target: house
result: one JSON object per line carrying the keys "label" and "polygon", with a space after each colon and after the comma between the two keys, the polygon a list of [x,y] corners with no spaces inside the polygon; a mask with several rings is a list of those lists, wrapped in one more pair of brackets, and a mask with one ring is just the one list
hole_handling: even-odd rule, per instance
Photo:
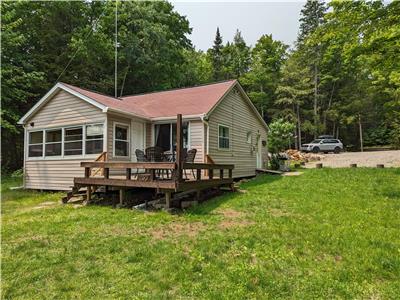
{"label": "house", "polygon": [[197,149],[195,162],[204,162],[222,164],[234,164],[233,178],[254,176],[257,168],[264,168],[267,158],[267,126],[237,80],[223,82],[193,87],[115,98],[64,83],[58,83],[18,121],[25,128],[24,188],[54,190],[69,190],[73,183],[74,177],[82,176],[81,162],[92,162],[105,152],[109,161],[136,162],[135,150],[157,145],[166,151],[174,149],[176,130],[176,115],[183,114],[183,139],[184,147]]}

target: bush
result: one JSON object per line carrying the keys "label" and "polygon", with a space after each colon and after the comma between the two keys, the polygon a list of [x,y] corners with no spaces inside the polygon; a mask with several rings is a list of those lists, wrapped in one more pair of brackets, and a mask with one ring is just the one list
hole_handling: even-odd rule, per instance
{"label": "bush", "polygon": [[268,138],[269,142],[268,144],[270,153],[278,153],[287,149],[292,140],[294,129],[295,131],[295,125],[289,122],[282,119],[278,119],[269,125],[269,131]]}
{"label": "bush", "polygon": [[23,170],[21,169],[19,169],[15,171],[11,174],[12,179],[13,178],[19,178],[23,176]]}

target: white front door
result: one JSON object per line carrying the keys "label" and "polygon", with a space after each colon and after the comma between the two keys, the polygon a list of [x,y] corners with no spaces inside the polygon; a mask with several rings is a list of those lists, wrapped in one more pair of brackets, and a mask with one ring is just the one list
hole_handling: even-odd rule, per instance
{"label": "white front door", "polygon": [[257,141],[256,146],[256,167],[260,169],[263,168],[262,161],[262,144],[261,137],[262,136],[258,135],[256,141]]}
{"label": "white front door", "polygon": [[135,153],[136,149],[140,149],[140,150],[144,151],[145,139],[144,131],[145,129],[145,124],[140,122],[132,121],[131,124],[131,160],[136,163],[136,155]]}

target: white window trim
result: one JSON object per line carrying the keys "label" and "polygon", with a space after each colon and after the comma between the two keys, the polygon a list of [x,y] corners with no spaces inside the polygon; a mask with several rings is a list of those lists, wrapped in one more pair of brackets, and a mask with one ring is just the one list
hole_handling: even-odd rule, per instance
{"label": "white window trim", "polygon": [[[62,126],[36,129],[26,130],[27,134],[26,143],[27,147],[25,152],[26,156],[26,161],[41,160],[63,160],[86,159],[97,158],[100,153],[86,154],[86,126],[95,125],[103,125],[103,147],[105,142],[105,133],[107,129],[103,124],[105,123],[97,122],[96,123],[78,124],[74,125]],[[74,128],[79,128],[80,126],[82,129],[82,140],[70,141],[66,142],[78,142],[82,141],[82,154],[70,155],[64,155],[64,150],[65,140],[64,142],[65,134],[65,129]],[[62,130],[61,151],[61,155],[57,156],[45,156],[46,134],[47,131],[52,131],[55,130]],[[42,156],[34,157],[29,157],[29,146],[34,144],[29,144],[29,136],[31,132],[39,132],[39,131],[43,133],[42,150]],[[49,142],[48,144],[60,143],[58,142]],[[39,145],[38,143],[35,145]]]}
{"label": "white window trim", "polygon": [[[103,141],[102,153],[103,151],[104,153],[104,146],[105,142],[104,137],[104,132],[106,131],[104,125],[104,123],[96,123],[94,124],[88,124],[84,126],[84,132],[85,146],[84,144],[85,150],[85,155],[92,155],[86,153],[86,143],[92,141]],[[87,127],[91,126],[95,126],[97,125],[102,125],[103,127],[103,137],[101,138],[91,139],[87,139]],[[100,153],[93,153],[96,154],[102,154]]]}
{"label": "white window trim", "polygon": [[[113,122],[113,142],[112,140],[113,146],[113,157],[116,158],[129,158],[130,156],[130,147],[131,143],[130,139],[130,124],[118,122]],[[127,156],[115,155],[115,142],[118,141],[123,141],[128,143],[128,151]],[[120,140],[115,138],[116,136],[116,128],[119,124],[122,127],[127,127],[127,140]]]}
{"label": "white window trim", "polygon": [[[231,143],[232,139],[231,132],[231,127],[223,124],[218,124],[218,129],[217,140],[218,150],[225,151],[230,151],[231,149]],[[229,132],[229,138],[228,136],[229,142],[229,147],[227,148],[221,148],[219,143],[220,137],[220,127],[223,127],[228,128]]]}
{"label": "white window trim", "polygon": [[[63,156],[63,143],[64,145],[63,136],[63,128],[49,128],[43,130],[44,140],[44,150],[45,152],[46,150],[46,145],[57,144],[61,144],[61,153],[60,155],[56,155],[46,156],[46,153],[44,152],[43,155],[45,157],[59,158]],[[58,131],[56,130],[61,130],[61,141],[59,142],[47,142],[47,132],[50,131]]]}
{"label": "white window trim", "polygon": [[[246,143],[250,145],[252,145],[252,135],[253,137],[252,131],[247,131],[246,136]],[[250,141],[249,139],[250,137]]]}
{"label": "white window trim", "polygon": [[[44,158],[45,150],[45,131],[42,129],[34,129],[36,130],[31,130],[27,131],[27,152],[26,152],[28,160],[40,160]],[[42,156],[30,157],[29,154],[29,150],[30,146],[37,145],[39,145],[42,144]],[[42,132],[42,143],[35,143],[31,144],[30,141],[30,134],[36,132]]]}

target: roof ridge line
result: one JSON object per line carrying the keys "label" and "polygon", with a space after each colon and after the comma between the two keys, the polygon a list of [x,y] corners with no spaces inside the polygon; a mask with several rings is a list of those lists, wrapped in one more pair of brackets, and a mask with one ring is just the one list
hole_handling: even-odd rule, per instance
{"label": "roof ridge line", "polygon": [[140,96],[146,95],[159,93],[166,92],[170,92],[174,91],[187,89],[200,87],[214,85],[223,83],[231,81],[234,82],[239,80],[235,79],[228,79],[230,80],[216,81],[218,82],[199,84],[199,85],[184,87],[179,88],[175,88],[164,90],[149,92],[142,93],[124,96],[118,99],[125,100],[124,98],[126,98]]}
{"label": "roof ridge line", "polygon": [[99,92],[85,88],[76,86],[68,83],[63,82],[59,81],[61,82],[57,82],[61,84],[70,86],[80,89],[97,94],[111,98],[118,101],[122,101],[122,98],[116,98],[110,95],[104,94],[106,93]]}

